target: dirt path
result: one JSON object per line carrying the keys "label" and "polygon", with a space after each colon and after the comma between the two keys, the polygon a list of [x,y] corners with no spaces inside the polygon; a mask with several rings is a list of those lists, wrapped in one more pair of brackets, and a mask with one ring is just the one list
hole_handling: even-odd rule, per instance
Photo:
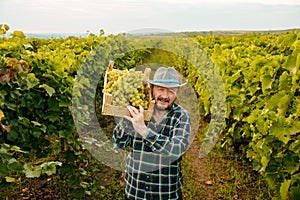
{"label": "dirt path", "polygon": [[187,152],[187,158],[189,165],[187,168],[191,168],[184,178],[187,179],[187,191],[185,195],[185,199],[207,200],[224,199],[242,200],[246,199],[253,200],[258,198],[266,200],[271,199],[269,195],[269,190],[267,184],[258,173],[252,170],[252,167],[247,164],[243,161],[239,159],[237,155],[232,155],[221,152],[214,149],[205,157],[200,159],[199,156],[199,152],[201,144],[199,138],[202,134],[197,134]]}
{"label": "dirt path", "polygon": [[207,157],[200,159],[199,156],[199,152],[201,144],[200,145],[199,139],[199,135],[200,134],[196,135],[192,143],[187,152],[189,156],[190,161],[192,168],[192,172],[191,177],[194,181],[199,190],[201,197],[199,197],[199,200],[202,199],[215,199],[214,196],[214,191],[215,189],[211,182],[210,184],[211,179],[211,175],[210,166],[208,166],[208,162],[209,162]]}

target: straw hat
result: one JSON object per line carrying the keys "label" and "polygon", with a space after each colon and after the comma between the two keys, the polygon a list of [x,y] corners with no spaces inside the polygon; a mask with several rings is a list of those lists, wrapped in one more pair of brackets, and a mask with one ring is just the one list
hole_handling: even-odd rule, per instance
{"label": "straw hat", "polygon": [[187,84],[188,83],[182,83],[181,84],[182,80],[180,77],[180,76],[174,68],[168,67],[159,67],[156,71],[154,75],[153,80],[148,80],[148,83],[159,86],[168,88],[181,87]]}

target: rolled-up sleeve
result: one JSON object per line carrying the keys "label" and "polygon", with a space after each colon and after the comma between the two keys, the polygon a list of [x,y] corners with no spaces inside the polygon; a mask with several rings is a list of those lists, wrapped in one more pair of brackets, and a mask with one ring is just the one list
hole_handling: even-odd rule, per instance
{"label": "rolled-up sleeve", "polygon": [[134,129],[133,129],[132,125],[130,125],[129,121],[122,118],[115,128],[114,128],[112,140],[115,148],[124,148],[127,146],[131,146],[134,133]]}

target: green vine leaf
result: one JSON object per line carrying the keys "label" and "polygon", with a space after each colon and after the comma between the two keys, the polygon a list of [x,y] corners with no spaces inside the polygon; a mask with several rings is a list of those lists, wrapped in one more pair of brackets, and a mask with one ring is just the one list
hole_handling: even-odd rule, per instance
{"label": "green vine leaf", "polygon": [[5,178],[6,182],[11,183],[16,181],[16,179],[12,177],[6,176]]}
{"label": "green vine leaf", "polygon": [[44,85],[40,85],[40,88],[44,88],[50,97],[55,93],[55,89],[51,87],[46,84],[42,84]]}
{"label": "green vine leaf", "polygon": [[287,128],[282,124],[279,122],[273,122],[272,126],[270,128],[270,134],[276,137],[285,144],[286,144],[290,141],[291,137],[290,139],[290,133],[289,133]]}
{"label": "green vine leaf", "polygon": [[280,189],[280,196],[282,200],[287,200],[288,198],[288,191],[290,186],[291,180],[286,180],[281,184]]}
{"label": "green vine leaf", "polygon": [[40,177],[42,171],[42,167],[40,166],[39,165],[34,167],[31,163],[25,163],[23,167],[24,167],[24,172],[27,178],[36,178]]}

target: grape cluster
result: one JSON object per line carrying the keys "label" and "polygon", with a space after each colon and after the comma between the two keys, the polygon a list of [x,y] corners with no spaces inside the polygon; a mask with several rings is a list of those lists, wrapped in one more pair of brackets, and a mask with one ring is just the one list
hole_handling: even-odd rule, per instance
{"label": "grape cluster", "polygon": [[124,106],[131,105],[137,108],[140,104],[144,109],[148,109],[149,105],[150,98],[149,93],[149,88],[146,81],[143,73],[139,71],[135,71],[134,69],[126,70],[122,70],[124,71],[114,69],[109,71],[107,75],[107,83],[103,91],[112,94],[113,100],[113,105],[118,106]]}
{"label": "grape cluster", "polygon": [[128,70],[122,70],[112,69],[112,70],[107,72],[107,85],[106,83],[104,90],[103,88],[103,93],[110,93],[110,95],[116,86],[118,82],[117,82],[119,78],[120,77],[124,75],[124,74],[128,72]]}

